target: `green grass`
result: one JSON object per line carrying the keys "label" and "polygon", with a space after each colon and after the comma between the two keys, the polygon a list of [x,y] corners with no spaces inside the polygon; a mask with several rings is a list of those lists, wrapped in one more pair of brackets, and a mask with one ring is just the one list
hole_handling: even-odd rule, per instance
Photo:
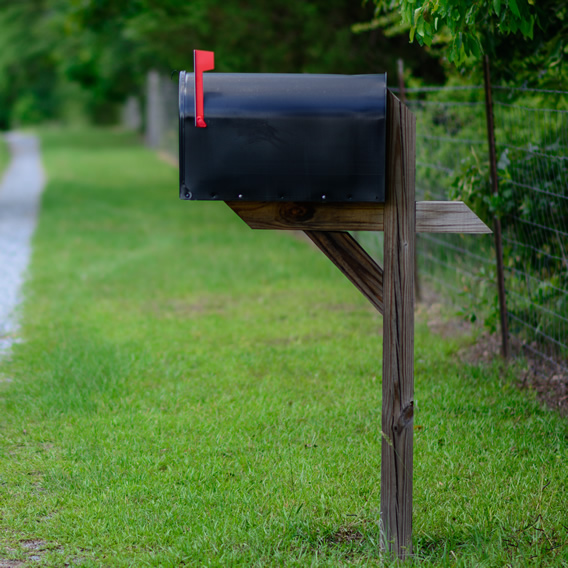
{"label": "green grass", "polygon": [[9,163],[10,159],[10,154],[8,146],[1,132],[0,133],[0,182],[1,182],[5,171]]}
{"label": "green grass", "polygon": [[[44,131],[42,145],[49,182],[44,198],[22,313],[22,339],[0,370],[0,562],[17,558],[34,566],[166,566],[381,566],[384,560],[378,549],[379,531],[381,319],[326,259],[306,243],[287,233],[251,231],[222,203],[181,203],[177,198],[177,172],[124,134],[105,131],[65,132]],[[567,470],[568,424],[512,386],[512,376],[497,365],[487,368],[463,364],[455,352],[469,340],[434,336],[424,322],[417,322],[414,525],[416,566],[556,566],[568,564]]]}

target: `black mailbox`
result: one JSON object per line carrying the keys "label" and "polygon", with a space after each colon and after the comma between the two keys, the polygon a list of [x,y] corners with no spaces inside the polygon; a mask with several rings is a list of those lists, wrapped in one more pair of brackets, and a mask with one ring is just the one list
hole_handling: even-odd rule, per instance
{"label": "black mailbox", "polygon": [[179,80],[179,105],[180,199],[237,201],[384,202],[385,190],[386,75],[241,74],[225,73],[202,74],[196,66],[196,73],[181,72]]}

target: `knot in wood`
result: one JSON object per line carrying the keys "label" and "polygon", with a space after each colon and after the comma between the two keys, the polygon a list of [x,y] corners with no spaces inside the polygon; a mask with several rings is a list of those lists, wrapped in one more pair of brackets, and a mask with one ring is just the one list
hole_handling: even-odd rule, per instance
{"label": "knot in wood", "polygon": [[312,205],[304,203],[285,203],[280,206],[279,213],[282,219],[289,222],[302,222],[307,221],[313,218],[315,211],[314,207]]}
{"label": "knot in wood", "polygon": [[398,434],[406,428],[412,423],[413,419],[413,401],[412,401],[404,407],[401,412],[398,419],[393,428],[394,432]]}

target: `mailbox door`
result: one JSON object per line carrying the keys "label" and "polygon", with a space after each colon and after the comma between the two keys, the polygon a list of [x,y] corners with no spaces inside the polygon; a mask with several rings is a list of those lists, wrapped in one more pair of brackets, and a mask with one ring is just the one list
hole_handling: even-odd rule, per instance
{"label": "mailbox door", "polygon": [[231,74],[207,73],[203,75],[205,128],[195,127],[194,92],[194,74],[182,72],[180,76],[180,198],[185,199],[212,200],[366,202],[384,202],[385,181],[386,75]]}

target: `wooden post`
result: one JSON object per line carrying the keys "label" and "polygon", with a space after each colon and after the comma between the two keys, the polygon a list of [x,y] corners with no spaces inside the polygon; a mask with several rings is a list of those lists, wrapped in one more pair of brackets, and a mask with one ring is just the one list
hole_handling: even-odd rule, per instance
{"label": "wooden post", "polygon": [[[397,59],[397,70],[399,89],[399,99],[405,106],[407,103],[404,75],[404,62],[402,58]],[[418,269],[418,235],[416,235],[414,266],[415,273],[414,274],[415,299],[417,302],[421,301],[420,275]]]}
{"label": "wooden post", "polygon": [[387,187],[384,214],[384,266],[383,283],[384,305],[383,336],[381,502],[382,543],[386,550],[403,559],[412,554],[412,507],[414,380],[414,265],[415,243],[415,117],[389,90],[387,100]]}

